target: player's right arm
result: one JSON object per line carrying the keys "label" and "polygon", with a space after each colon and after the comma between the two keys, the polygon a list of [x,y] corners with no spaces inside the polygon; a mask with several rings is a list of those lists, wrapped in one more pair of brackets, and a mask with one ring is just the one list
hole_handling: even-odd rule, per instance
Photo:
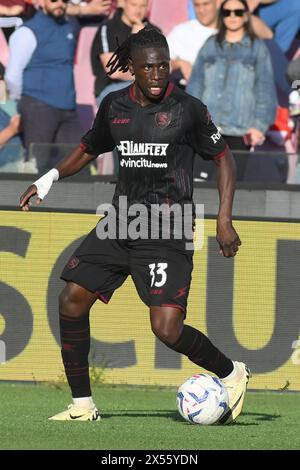
{"label": "player's right arm", "polygon": [[40,204],[49,191],[53,183],[59,179],[61,179],[73,175],[78,172],[94,159],[96,157],[85,152],[84,148],[81,145],[76,148],[55,167],[36,181],[30,186],[29,186],[20,199],[20,206],[23,211],[28,211],[30,207],[30,200],[33,196],[37,195],[36,203]]}
{"label": "player's right arm", "polygon": [[189,109],[190,113],[193,119],[192,123],[192,127],[188,135],[188,139],[189,143],[196,153],[200,155],[206,160],[213,160],[217,167],[218,173],[219,209],[217,220],[217,240],[220,248],[219,253],[226,257],[233,257],[237,252],[241,243],[240,239],[232,223],[232,211],[235,188],[236,176],[235,162],[230,150],[224,139],[212,120],[206,106],[198,100],[193,99],[192,105]]}

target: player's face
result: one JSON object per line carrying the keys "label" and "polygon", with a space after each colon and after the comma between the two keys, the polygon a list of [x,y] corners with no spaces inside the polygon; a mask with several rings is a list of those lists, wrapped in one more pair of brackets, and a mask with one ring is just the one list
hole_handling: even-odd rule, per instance
{"label": "player's face", "polygon": [[42,5],[43,9],[45,13],[56,18],[60,18],[61,17],[65,14],[67,6],[67,2],[63,2],[63,0],[58,0],[54,1],[48,0],[43,0]]}
{"label": "player's face", "polygon": [[194,5],[195,11],[197,18],[202,25],[209,27],[215,24],[217,20],[218,13],[217,6],[217,1],[215,0],[194,0]]}
{"label": "player's face", "polygon": [[130,24],[131,22],[132,26],[133,24],[141,22],[145,17],[147,12],[148,0],[125,0],[124,3],[124,15]]}
{"label": "player's face", "polygon": [[134,51],[132,59],[130,62],[130,70],[135,76],[135,88],[137,100],[144,105],[161,100],[164,94],[168,84],[170,68],[169,63],[170,59],[168,50],[165,48],[154,47],[152,48],[141,48]]}

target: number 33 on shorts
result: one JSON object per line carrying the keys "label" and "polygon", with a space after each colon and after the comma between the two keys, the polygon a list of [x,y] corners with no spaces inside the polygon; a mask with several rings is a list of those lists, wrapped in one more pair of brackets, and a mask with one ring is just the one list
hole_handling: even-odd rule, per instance
{"label": "number 33 on shorts", "polygon": [[155,286],[156,287],[161,287],[166,284],[167,279],[167,275],[166,270],[168,266],[168,263],[151,263],[153,264],[149,264],[151,279],[151,287]]}

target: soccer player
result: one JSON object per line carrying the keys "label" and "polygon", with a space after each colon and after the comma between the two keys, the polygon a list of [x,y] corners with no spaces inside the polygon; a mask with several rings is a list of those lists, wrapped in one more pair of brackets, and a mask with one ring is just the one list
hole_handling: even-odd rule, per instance
{"label": "soccer player", "polygon": [[[100,154],[111,151],[117,146],[120,166],[119,178],[113,199],[113,212],[119,221],[124,218],[120,201],[126,197],[128,208],[138,203],[147,208],[147,214],[155,211],[158,205],[165,203],[171,209],[176,204],[183,208],[192,205],[193,160],[196,153],[209,160],[213,160],[218,169],[218,184],[220,203],[217,221],[217,239],[221,252],[226,258],[235,256],[241,244],[239,237],[232,225],[232,208],[235,186],[235,166],[231,152],[214,125],[205,105],[169,82],[169,51],[165,37],[156,30],[146,28],[130,36],[116,51],[109,62],[110,72],[130,70],[136,81],[127,88],[109,94],[101,105],[91,129],[83,137],[80,145],[54,168],[32,184],[20,198],[20,207],[26,212],[30,207],[30,198],[36,194],[38,204],[45,197],[54,182],[76,173]],[[223,422],[233,422],[241,411],[249,375],[246,365],[228,358],[200,331],[184,323],[191,279],[193,251],[186,251],[185,237],[164,239],[160,228],[158,238],[145,238],[123,237],[121,228],[116,237],[99,237],[101,225],[111,215],[107,214],[88,235],[66,265],[61,276],[67,283],[60,296],[59,311],[62,359],[73,399],[68,409],[49,418],[53,420],[68,420],[91,421],[101,419],[93,400],[90,386],[88,356],[90,345],[89,312],[96,299],[108,303],[114,292],[131,274],[141,300],[149,307],[151,327],[155,335],[171,349],[187,356],[193,363],[219,376],[228,389],[230,409]],[[173,219],[180,217],[178,210]],[[158,217],[160,227],[162,217]]]}

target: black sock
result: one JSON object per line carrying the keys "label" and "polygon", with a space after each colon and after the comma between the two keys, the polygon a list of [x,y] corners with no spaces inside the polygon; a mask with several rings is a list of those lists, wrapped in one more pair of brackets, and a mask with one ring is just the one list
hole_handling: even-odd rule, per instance
{"label": "black sock", "polygon": [[184,354],[193,362],[197,365],[215,374],[220,378],[224,378],[231,373],[233,369],[233,362],[228,358],[212,344],[210,340],[202,333],[189,325],[184,325],[182,333],[174,345],[167,344],[170,348],[177,352]]}
{"label": "black sock", "polygon": [[61,353],[67,379],[72,392],[72,397],[75,398],[86,397],[91,396],[91,392],[89,374],[89,368],[88,357],[90,346],[90,333],[89,316],[88,314],[79,318],[68,317],[60,313],[60,324],[61,346],[62,346]]}

